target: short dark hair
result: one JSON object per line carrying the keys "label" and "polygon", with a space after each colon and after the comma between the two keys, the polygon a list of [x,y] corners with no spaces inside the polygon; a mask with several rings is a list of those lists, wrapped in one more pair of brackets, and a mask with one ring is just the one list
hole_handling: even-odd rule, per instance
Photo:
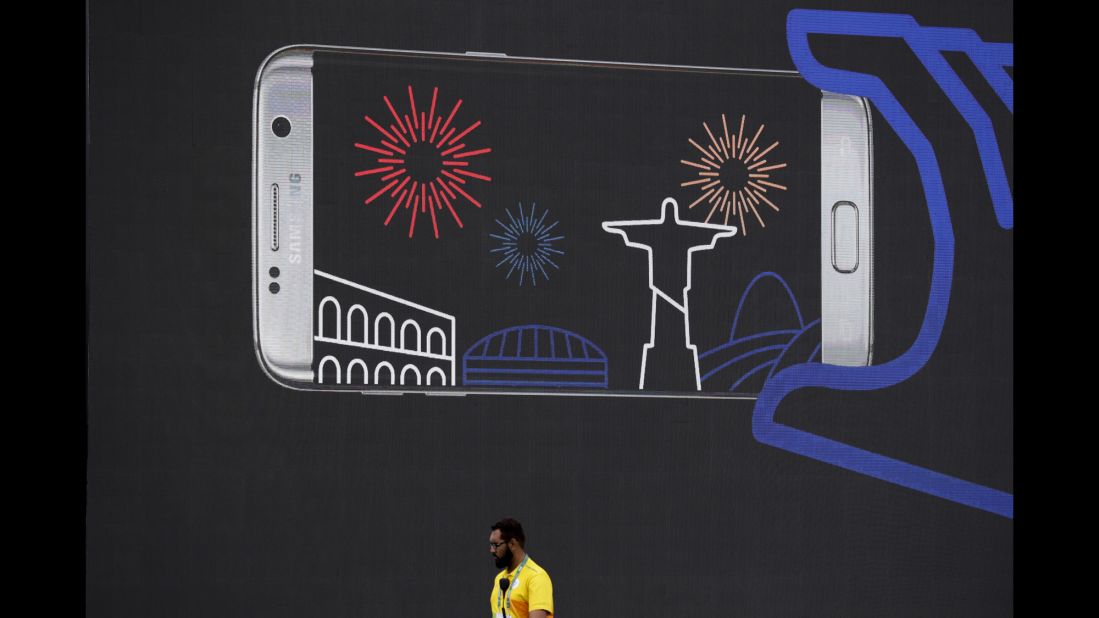
{"label": "short dark hair", "polygon": [[501,534],[501,539],[505,542],[515,538],[521,548],[525,548],[525,535],[522,526],[517,520],[510,518],[505,518],[493,524],[490,530],[499,530]]}

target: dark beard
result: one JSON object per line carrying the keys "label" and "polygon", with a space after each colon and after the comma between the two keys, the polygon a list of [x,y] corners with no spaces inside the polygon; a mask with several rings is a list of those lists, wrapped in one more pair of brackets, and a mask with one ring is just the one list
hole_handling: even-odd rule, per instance
{"label": "dark beard", "polygon": [[495,564],[496,568],[501,569],[509,568],[512,562],[513,558],[513,554],[512,549],[508,548],[503,556],[495,558]]}

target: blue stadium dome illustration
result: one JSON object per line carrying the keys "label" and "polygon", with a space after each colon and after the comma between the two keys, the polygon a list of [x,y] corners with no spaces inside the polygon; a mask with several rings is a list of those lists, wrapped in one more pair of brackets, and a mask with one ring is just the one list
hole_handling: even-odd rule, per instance
{"label": "blue stadium dome illustration", "polygon": [[608,388],[608,359],[602,349],[583,336],[558,327],[533,324],[505,328],[489,334],[470,346],[462,358],[462,379],[465,386],[506,386],[572,388]]}

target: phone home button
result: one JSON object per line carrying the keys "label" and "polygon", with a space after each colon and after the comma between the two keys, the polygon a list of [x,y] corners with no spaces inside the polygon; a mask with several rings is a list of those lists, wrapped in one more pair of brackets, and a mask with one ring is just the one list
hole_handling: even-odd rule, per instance
{"label": "phone home button", "polygon": [[835,270],[841,273],[851,273],[857,270],[859,263],[859,224],[858,209],[856,205],[849,201],[841,201],[835,203],[832,209],[832,264]]}

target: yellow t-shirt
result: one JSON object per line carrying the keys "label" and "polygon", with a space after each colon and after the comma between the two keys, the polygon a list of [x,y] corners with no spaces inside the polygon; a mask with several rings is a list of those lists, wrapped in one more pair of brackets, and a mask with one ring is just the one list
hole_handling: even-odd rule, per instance
{"label": "yellow t-shirt", "polygon": [[[494,579],[490,596],[490,606],[493,618],[528,618],[531,611],[543,609],[552,617],[553,615],[552,583],[549,574],[529,557],[520,572],[517,568],[518,576],[505,570],[501,570]],[[507,592],[501,597],[498,580],[506,576],[511,581],[510,592],[510,609],[507,608]]]}

